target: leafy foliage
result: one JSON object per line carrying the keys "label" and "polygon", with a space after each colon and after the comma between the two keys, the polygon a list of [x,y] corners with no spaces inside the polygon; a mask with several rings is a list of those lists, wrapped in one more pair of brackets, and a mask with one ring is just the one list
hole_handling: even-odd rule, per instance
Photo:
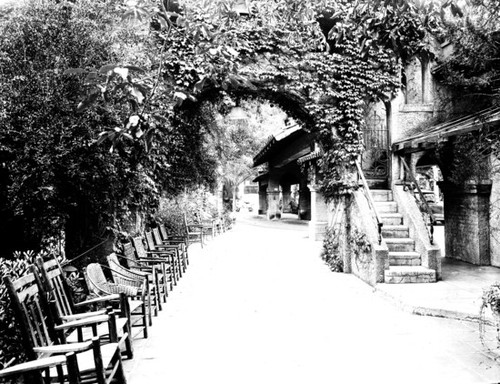
{"label": "leafy foliage", "polygon": [[[0,82],[1,86],[0,141],[2,188],[2,210],[10,221],[4,221],[0,231],[8,243],[10,233],[25,232],[15,248],[38,248],[45,238],[57,237],[65,230],[69,258],[101,241],[108,228],[119,228],[126,226],[134,212],[152,210],[157,206],[161,190],[177,192],[190,185],[213,182],[213,161],[203,154],[204,139],[196,119],[203,120],[200,114],[177,114],[175,118],[177,129],[166,123],[168,119],[161,112],[138,115],[139,105],[144,104],[148,89],[155,86],[143,69],[133,65],[102,64],[130,58],[142,60],[140,64],[149,64],[147,49],[132,53],[126,49],[144,44],[143,28],[138,28],[136,34],[121,29],[118,2],[94,2],[83,0],[75,3],[44,1],[32,1],[2,25],[0,56]],[[149,120],[154,121],[158,130],[147,129]],[[89,91],[88,98],[80,99],[85,90]],[[96,106],[98,99],[108,102]],[[20,221],[22,225],[11,225]]]}
{"label": "leafy foliage", "polygon": [[473,0],[465,9],[463,17],[447,19],[444,39],[453,43],[453,54],[445,60],[440,72],[443,82],[455,91],[453,97],[467,101],[473,100],[472,106],[477,110],[490,105],[498,95],[500,74],[500,41],[498,15],[500,4],[499,0]]}
{"label": "leafy foliage", "polygon": [[7,260],[0,257],[0,350],[0,366],[3,366],[15,357],[17,363],[23,360],[25,356],[22,348],[21,337],[10,302],[10,298],[8,294],[7,289],[4,283],[4,276],[8,276],[14,280],[19,278],[29,273],[29,269],[37,254],[31,251],[18,254],[14,260]]}
{"label": "leafy foliage", "polygon": [[480,132],[461,135],[453,139],[451,142],[440,144],[437,149],[438,157],[444,178],[449,182],[456,185],[463,185],[469,181],[478,181],[489,179],[491,170],[490,155],[493,153],[498,156],[498,149],[499,137],[498,133]]}
{"label": "leafy foliage", "polygon": [[331,229],[327,229],[323,243],[323,247],[321,257],[333,272],[343,272],[343,258],[340,252],[339,235],[335,230]]}
{"label": "leafy foliage", "polygon": [[33,244],[49,234],[54,235],[64,229],[68,232],[67,246],[75,250],[93,242],[88,237],[101,236],[106,227],[123,229],[135,211],[150,211],[153,215],[162,190],[174,194],[199,184],[215,185],[218,160],[207,148],[211,143],[207,135],[214,128],[213,114],[206,112],[206,102],[215,102],[227,95],[235,100],[250,96],[271,100],[307,129],[316,132],[325,156],[320,162],[323,192],[328,199],[357,187],[349,177],[355,160],[362,150],[363,106],[367,102],[390,99],[399,86],[400,67],[412,54],[431,55],[426,39],[428,31],[436,27],[442,7],[457,10],[449,0],[443,7],[398,0],[349,2],[345,1],[252,1],[245,15],[236,12],[236,1],[184,1],[182,8],[174,1],[167,0],[159,4],[149,0],[129,2],[124,6],[118,2],[94,3],[84,0],[75,3],[37,2],[20,17],[8,22],[2,40],[0,83],[9,90],[0,97],[6,111],[0,118],[7,128],[0,140],[1,150],[13,159],[7,162],[8,196],[11,211],[25,219]]}

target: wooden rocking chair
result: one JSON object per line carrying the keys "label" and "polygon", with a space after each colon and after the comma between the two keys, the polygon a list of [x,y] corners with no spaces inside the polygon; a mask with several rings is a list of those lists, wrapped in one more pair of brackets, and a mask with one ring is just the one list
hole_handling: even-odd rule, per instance
{"label": "wooden rocking chair", "polygon": [[175,262],[174,252],[169,252],[161,251],[146,249],[143,242],[143,238],[138,236],[131,239],[133,244],[139,260],[155,259],[169,266],[170,273],[172,280],[173,285],[176,285],[179,278],[179,272],[178,263]]}
{"label": "wooden rocking chair", "polygon": [[167,242],[163,242],[158,228],[155,228],[151,231],[145,232],[146,243],[148,247],[148,250],[162,251],[163,252],[172,253],[172,258],[175,264],[179,271],[179,277],[182,277],[183,273],[185,273],[186,267],[185,258],[183,249],[183,245],[179,243],[175,244],[171,244]]}
{"label": "wooden rocking chair", "polygon": [[188,220],[186,214],[183,214],[184,228],[185,232],[185,236],[188,247],[191,243],[200,242],[202,249],[204,245],[204,236],[205,232],[202,225],[194,223],[188,223]]}
{"label": "wooden rocking chair", "polygon": [[180,244],[182,247],[186,266],[190,265],[189,264],[188,249],[188,244],[187,244],[185,236],[169,235],[167,230],[164,224],[160,224],[159,227],[159,231],[161,236],[162,242],[170,244]]}
{"label": "wooden rocking chair", "polygon": [[[102,322],[108,318],[110,322],[114,323],[114,317],[112,313],[101,315],[102,319],[81,319],[56,326],[49,309],[50,305],[44,294],[39,291],[34,272],[35,266],[32,266],[32,273],[14,281],[5,275],[4,280],[17,321],[22,331],[22,340],[28,359],[34,361],[72,352],[76,353],[77,365],[79,369],[79,377],[74,377],[75,373],[74,369],[70,369],[65,365],[49,365],[44,372],[44,379],[47,380],[64,378],[71,383],[77,383],[79,379],[85,382],[96,382],[100,384],[108,384],[112,382],[126,384],[126,380],[122,364],[120,347],[124,343],[129,334],[124,334],[120,340],[115,332],[110,333],[111,343],[101,345],[99,337],[93,337],[92,340],[79,343],[64,344],[60,343],[66,329],[81,326],[86,326],[97,321]],[[116,329],[116,324],[112,324],[110,330]]]}
{"label": "wooden rocking chair", "polygon": [[[87,303],[83,302],[76,305],[74,304],[72,294],[64,276],[64,272],[60,264],[56,258],[44,262],[41,257],[36,257],[35,264],[37,267],[37,271],[40,275],[40,279],[36,279],[37,283],[41,283],[39,290],[44,292],[49,302],[53,302],[55,309],[52,314],[57,324],[86,318],[90,318],[106,314],[106,310],[78,313],[77,314],[76,307],[82,307]],[[95,336],[99,336],[101,340],[109,339],[110,333],[108,322],[102,322],[96,326],[80,327],[65,334],[65,342],[69,343],[86,341]],[[127,307],[123,297],[117,299],[116,295],[101,297],[101,304],[119,306],[119,317],[116,318],[116,330],[112,331],[117,333],[120,338],[124,333],[131,334],[129,320],[130,316],[126,313]],[[131,337],[125,340],[126,354],[128,358],[133,358],[133,349]],[[93,304],[97,304],[94,299]]]}
{"label": "wooden rocking chair", "polygon": [[120,261],[121,266],[125,263],[125,267],[131,270],[142,274],[148,277],[150,284],[154,283],[157,287],[160,298],[162,298],[164,303],[167,301],[168,293],[173,287],[173,281],[172,281],[170,264],[163,260],[156,258],[139,259],[131,242],[127,242],[122,244],[121,250],[122,254],[116,254]]}

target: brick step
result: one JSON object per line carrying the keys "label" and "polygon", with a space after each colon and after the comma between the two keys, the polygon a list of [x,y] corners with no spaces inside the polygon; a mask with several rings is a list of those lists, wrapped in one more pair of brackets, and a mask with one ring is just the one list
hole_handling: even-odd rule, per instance
{"label": "brick step", "polygon": [[370,191],[375,202],[382,202],[393,201],[393,197],[392,190],[375,189],[371,189]]}
{"label": "brick step", "polygon": [[390,269],[384,271],[385,283],[392,284],[415,283],[431,283],[436,282],[436,271],[420,266],[392,266],[388,268]]}
{"label": "brick step", "polygon": [[415,249],[415,242],[413,239],[409,238],[384,238],[389,250],[389,252],[413,252]]}
{"label": "brick step", "polygon": [[389,264],[391,266],[421,266],[421,255],[416,252],[388,252]]}
{"label": "brick step", "polygon": [[398,213],[382,213],[379,215],[384,225],[384,226],[389,225],[399,225],[403,224],[403,218],[402,214]]}
{"label": "brick step", "polygon": [[397,213],[398,211],[397,203],[389,201],[390,202],[375,202],[375,205],[378,213]]}
{"label": "brick step", "polygon": [[382,236],[385,238],[408,238],[409,236],[409,230],[408,226],[400,225],[384,225],[382,228]]}
{"label": "brick step", "polygon": [[399,225],[403,224],[403,215],[400,213],[383,213],[379,214],[380,218],[384,224],[384,226],[389,225]]}

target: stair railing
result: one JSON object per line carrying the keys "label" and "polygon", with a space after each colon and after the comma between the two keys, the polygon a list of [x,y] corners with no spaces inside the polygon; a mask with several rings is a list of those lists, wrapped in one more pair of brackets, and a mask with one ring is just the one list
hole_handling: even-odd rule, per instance
{"label": "stair railing", "polygon": [[[415,186],[420,198],[420,202],[416,199],[414,189],[412,191],[415,198],[419,207],[421,207],[425,212],[424,219],[424,223],[428,229],[429,238],[432,245],[434,244],[434,237],[433,239],[434,231],[434,227],[436,220],[433,214],[417,181],[415,176],[403,157],[400,157],[402,163],[405,170],[404,175],[404,190],[407,191],[408,189],[407,176],[409,177],[410,183]],[[425,214],[429,216],[429,220],[426,220]]]}
{"label": "stair railing", "polygon": [[383,223],[378,213],[366,179],[360,165],[358,161],[356,161],[356,165],[359,177],[362,183],[364,192],[367,199],[370,207],[375,217],[377,225],[378,237],[378,242],[380,246],[382,242],[382,231]]}

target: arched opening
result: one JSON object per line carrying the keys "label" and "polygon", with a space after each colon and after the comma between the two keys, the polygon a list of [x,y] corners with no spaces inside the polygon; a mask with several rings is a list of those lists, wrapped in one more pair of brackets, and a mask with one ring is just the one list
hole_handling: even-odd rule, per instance
{"label": "arched opening", "polygon": [[443,180],[443,176],[437,159],[434,151],[427,151],[419,154],[419,157],[415,164],[415,176],[427,205],[431,211],[435,220],[434,227],[434,241],[441,249],[441,256],[445,258],[446,254],[445,226],[446,224],[444,206],[444,200],[445,196],[439,185]]}
{"label": "arched opening", "polygon": [[304,101],[296,95],[287,93],[285,90],[277,91],[265,87],[253,89],[240,88],[228,90],[212,89],[204,91],[195,102],[186,103],[182,108],[187,109],[201,108],[205,105],[210,105],[214,115],[214,124],[207,132],[213,142],[209,147],[223,147],[223,141],[229,138],[234,147],[230,157],[223,150],[215,154],[219,165],[218,171],[221,185],[218,189],[223,208],[230,211],[265,215],[269,218],[281,218],[281,214],[290,214],[302,219],[310,219],[310,192],[307,186],[307,179],[297,160],[314,150],[312,129],[313,120],[304,108]]}

